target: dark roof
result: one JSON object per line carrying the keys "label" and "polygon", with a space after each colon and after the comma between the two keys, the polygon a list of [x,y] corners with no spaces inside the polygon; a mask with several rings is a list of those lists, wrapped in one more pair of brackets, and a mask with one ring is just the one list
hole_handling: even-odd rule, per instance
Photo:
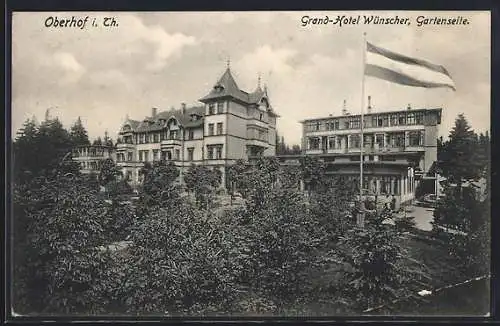
{"label": "dark roof", "polygon": [[260,101],[263,96],[266,96],[266,92],[262,90],[259,85],[254,92],[250,93],[244,91],[239,88],[231,73],[229,66],[224,73],[217,82],[209,93],[200,100],[202,102],[212,99],[224,97],[232,97],[239,100],[249,104],[256,104]]}
{"label": "dark roof", "polygon": [[[391,111],[393,110],[387,111],[373,111],[369,113],[365,111],[364,115],[365,117],[369,116],[380,115],[391,114],[420,112],[431,111],[437,111],[440,115],[443,108],[413,108],[409,110],[407,109],[402,109]],[[356,118],[362,116],[359,114],[350,114],[346,115],[331,115],[327,117],[312,118],[299,121],[301,123],[311,122],[315,122],[321,120],[327,120],[343,118]]]}
{"label": "dark roof", "polygon": [[134,130],[137,128],[140,123],[140,121],[129,119],[128,118],[124,125],[130,125],[131,129]]}
{"label": "dark roof", "polygon": [[[168,120],[173,117],[179,122],[179,124],[185,127],[197,127],[203,124],[204,108],[203,106],[196,106],[192,107],[186,108],[184,113],[182,109],[174,109],[166,111],[159,112],[156,116],[152,117],[147,117],[142,120],[144,121],[127,120],[126,124],[130,124],[133,131],[137,132],[156,131],[162,130],[165,127]],[[200,117],[198,120],[192,121],[192,115],[197,115]]]}

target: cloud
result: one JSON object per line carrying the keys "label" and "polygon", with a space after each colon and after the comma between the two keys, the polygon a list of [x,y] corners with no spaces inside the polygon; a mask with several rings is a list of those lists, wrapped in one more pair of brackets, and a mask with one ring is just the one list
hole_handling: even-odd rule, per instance
{"label": "cloud", "polygon": [[[371,78],[366,79],[366,95],[371,95],[374,111],[403,109],[409,102],[414,107],[444,107],[440,133],[446,136],[458,112],[465,112],[475,130],[489,129],[490,59],[490,28],[489,13],[459,12],[445,14],[470,17],[471,25],[459,27],[429,26],[424,28],[383,26],[318,26],[300,27],[301,15],[374,14],[388,16],[396,15],[412,17],[423,14],[416,12],[296,12],[200,12],[178,13],[174,12],[134,13],[105,12],[69,13],[16,13],[13,17],[12,49],[13,53],[12,105],[13,131],[20,127],[24,119],[34,114],[42,118],[47,107],[58,106],[61,120],[69,124],[81,115],[92,137],[101,136],[106,128],[112,134],[116,134],[125,114],[138,120],[149,114],[151,106],[167,109],[180,103],[199,104],[197,100],[208,92],[224,71],[227,58],[231,58],[232,73],[241,89],[249,91],[256,89],[258,72],[268,87],[271,103],[281,116],[278,120],[278,129],[288,143],[299,143],[301,136],[300,119],[340,114],[344,98],[352,114],[359,113],[362,69],[362,32],[366,30],[370,41],[376,45],[443,65],[451,72],[457,85],[457,92],[406,87]],[[68,17],[74,16],[95,18],[99,22],[105,17],[114,16],[120,25],[116,28],[68,29],[48,29],[42,25],[47,16]]]}
{"label": "cloud", "polygon": [[128,16],[125,23],[129,24],[128,28],[133,31],[130,37],[144,40],[154,45],[156,49],[153,60],[146,66],[150,69],[155,70],[163,68],[167,63],[168,59],[175,54],[178,54],[184,47],[196,45],[197,41],[195,37],[186,35],[179,33],[169,34],[160,25],[150,26],[146,26],[138,17],[132,16]]}

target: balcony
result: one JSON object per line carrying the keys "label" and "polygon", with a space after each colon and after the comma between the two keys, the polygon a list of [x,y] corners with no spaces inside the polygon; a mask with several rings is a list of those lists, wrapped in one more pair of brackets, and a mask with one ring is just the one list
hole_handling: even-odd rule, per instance
{"label": "balcony", "polygon": [[127,150],[131,149],[130,150],[135,148],[135,144],[129,143],[120,143],[118,144],[117,145],[117,150]]}
{"label": "balcony", "polygon": [[246,143],[247,146],[255,146],[267,148],[269,145],[265,140],[253,139],[248,139]]}
{"label": "balcony", "polygon": [[180,140],[182,139],[166,139],[161,141],[161,148],[163,148],[175,146],[181,146],[182,141]]}

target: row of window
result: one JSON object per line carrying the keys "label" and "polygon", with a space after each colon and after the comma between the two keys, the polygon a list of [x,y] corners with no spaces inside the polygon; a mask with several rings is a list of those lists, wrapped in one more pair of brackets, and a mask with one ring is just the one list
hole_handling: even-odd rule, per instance
{"label": "row of window", "polygon": [[[146,150],[138,150],[138,160],[142,162],[154,161],[163,160],[180,160],[180,149],[161,151],[157,149],[153,149],[152,151]],[[207,145],[207,159],[222,159],[222,155],[223,145],[219,144],[220,145]],[[130,151],[126,153],[117,153],[117,162],[128,161],[133,161],[133,152]],[[191,148],[187,148],[187,161],[194,161],[194,147],[189,147]]]}
{"label": "row of window", "polygon": [[221,114],[224,112],[224,102],[218,102],[216,103],[210,103],[208,106],[208,115]]}
{"label": "row of window", "polygon": [[250,139],[255,139],[260,140],[266,142],[269,140],[268,132],[269,131],[258,128],[251,127],[247,128],[247,138]]}
{"label": "row of window", "polygon": [[[154,143],[158,143],[164,140],[181,140],[181,134],[179,130],[172,130],[168,132],[166,131],[158,133],[140,133],[136,135],[132,136],[126,136],[121,139],[121,143],[134,144],[134,139],[136,143],[141,144]],[[223,135],[223,123],[221,122],[216,124],[212,123],[208,124],[208,136],[217,135]],[[185,140],[194,140],[194,130],[187,130]]]}
{"label": "row of window", "polygon": [[[363,188],[369,190],[370,194],[385,195],[398,195],[405,194],[411,192],[415,190],[413,178],[407,177],[402,178],[398,176],[379,176],[375,177],[369,176],[363,176]],[[345,176],[344,178],[349,182],[353,184],[356,191],[360,190],[359,189],[359,176]]]}
{"label": "row of window", "polygon": [[[222,135],[223,131],[223,124],[224,123],[220,122],[216,124],[216,134],[214,135]],[[214,134],[214,128],[215,124],[213,123],[209,123],[208,126],[208,134],[209,136],[213,136]]]}
{"label": "row of window", "polygon": [[[424,118],[424,112],[401,112],[401,113],[373,115],[364,118],[364,128],[385,127],[392,126],[415,125],[423,124]],[[345,117],[326,121],[318,121],[308,122],[306,125],[306,131],[342,130],[343,129],[361,129],[361,117]]]}
{"label": "row of window", "polygon": [[83,148],[79,148],[75,150],[72,152],[73,157],[100,157],[109,156],[111,152],[109,151],[111,150],[105,150],[102,148],[88,148],[90,149]]}
{"label": "row of window", "polygon": [[[370,135],[364,135],[364,146],[367,147],[373,148],[375,144],[379,147],[394,147],[417,146],[423,146],[424,142],[424,131],[410,131],[408,134],[408,143],[406,143],[405,133],[380,134]],[[309,149],[325,149],[360,148],[361,138],[359,134],[355,134],[349,135],[323,137],[309,137]]]}

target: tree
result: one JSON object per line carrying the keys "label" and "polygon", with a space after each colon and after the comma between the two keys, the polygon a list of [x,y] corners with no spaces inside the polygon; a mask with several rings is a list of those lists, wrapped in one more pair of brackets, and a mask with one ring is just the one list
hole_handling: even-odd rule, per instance
{"label": "tree", "polygon": [[77,121],[71,126],[70,131],[70,137],[74,145],[90,145],[90,141],[89,140],[87,131],[84,127],[83,125],[80,117],[78,117]]}
{"label": "tree", "polygon": [[107,131],[106,130],[103,142],[105,146],[114,147],[113,141],[109,136]]}
{"label": "tree", "polygon": [[477,137],[466,120],[464,115],[460,114],[455,121],[455,125],[450,133],[448,141],[442,144],[442,149],[440,165],[440,169],[443,175],[452,183],[456,183],[460,188],[462,182],[468,180],[477,180],[481,174],[481,165],[475,157],[477,146]]}
{"label": "tree", "polygon": [[245,209],[234,213],[234,224],[231,228],[236,233],[238,241],[236,247],[241,249],[244,253],[237,257],[238,264],[243,266],[241,278],[241,283],[250,285],[251,291],[259,293],[278,302],[285,302],[301,296],[311,286],[307,281],[307,272],[312,268],[318,267],[323,259],[318,250],[323,246],[324,233],[316,219],[307,213],[306,206],[302,194],[290,183],[284,184],[280,178],[281,173],[279,164],[274,158],[262,158],[254,165],[250,166],[243,172],[242,179],[245,186],[246,202]]}
{"label": "tree", "polygon": [[33,155],[37,153],[36,142],[38,135],[38,126],[35,120],[35,116],[31,119],[27,119],[17,134],[18,135],[13,145],[13,156],[15,163],[13,164],[14,168],[14,175],[15,179],[19,180],[24,177],[26,173],[31,173],[37,170],[39,162],[33,159]]}
{"label": "tree", "polygon": [[[59,167],[62,161],[71,162],[71,153],[73,146],[68,132],[57,118],[43,121],[37,129],[34,119],[28,123],[23,129],[19,138],[14,142],[13,146],[14,172],[15,182],[24,182],[25,179],[29,179],[41,174],[54,173]],[[73,173],[77,173],[78,167],[74,165]]]}
{"label": "tree", "polygon": [[221,174],[220,170],[216,169],[210,169],[203,165],[192,165],[184,175],[184,181],[188,192],[193,192],[195,195],[197,205],[201,208],[208,208],[215,190],[220,186],[221,180]]}
{"label": "tree", "polygon": [[99,182],[101,186],[105,186],[109,184],[110,182],[117,181],[122,175],[121,169],[118,167],[116,165],[112,159],[109,158],[102,161],[101,164],[99,175]]}
{"label": "tree", "polygon": [[321,184],[322,180],[325,178],[325,165],[320,159],[316,157],[305,156],[301,158],[302,177],[309,193]]}
{"label": "tree", "polygon": [[103,145],[103,141],[102,143],[101,137],[97,137],[99,138],[95,139],[93,143],[92,144],[92,145],[97,146],[101,146]]}
{"label": "tree", "polygon": [[327,243],[333,244],[337,243],[339,237],[354,226],[355,219],[353,216],[353,208],[351,204],[354,202],[355,195],[353,187],[340,178],[330,179],[332,178],[324,178],[319,184],[316,191],[311,197],[310,214],[325,228],[327,239]]}
{"label": "tree", "polygon": [[407,297],[417,299],[416,291],[430,279],[424,271],[423,266],[420,262],[411,261],[406,250],[400,245],[404,235],[391,226],[383,222],[388,219],[392,219],[392,212],[386,208],[383,212],[372,212],[363,229],[356,228],[348,231],[338,244],[339,248],[336,252],[349,267],[345,271],[345,276],[339,290],[339,297],[347,299],[346,304],[359,313],[368,308],[381,304],[389,303],[393,300]]}
{"label": "tree", "polygon": [[15,311],[19,313],[90,313],[98,311],[100,295],[94,281],[103,270],[105,259],[97,248],[105,242],[104,228],[106,209],[97,196],[97,192],[88,188],[81,176],[58,172],[55,176],[37,177],[24,187],[19,187],[13,202],[18,206],[16,220],[25,220],[17,227],[24,227],[15,236],[26,235],[17,239],[17,250],[22,251],[24,259],[16,261],[15,269],[19,274],[16,279],[17,284],[21,284],[25,298],[17,296],[14,303]]}
{"label": "tree", "polygon": [[152,163],[146,162],[145,166],[140,172],[143,179],[140,195],[140,200],[142,208],[147,208],[153,206],[168,206],[173,201],[179,198],[179,188],[174,184],[179,176],[179,171],[175,165],[171,162],[161,161],[156,161]]}
{"label": "tree", "polygon": [[231,310],[235,297],[238,293],[236,281],[242,267],[237,265],[237,258],[242,251],[235,244],[230,227],[219,221],[211,214],[202,214],[193,207],[179,200],[172,206],[150,211],[143,221],[138,223],[131,235],[132,245],[128,249],[129,257],[123,265],[127,267],[118,273],[117,300],[130,312],[144,313],[151,312],[171,315],[178,314],[197,314]]}

